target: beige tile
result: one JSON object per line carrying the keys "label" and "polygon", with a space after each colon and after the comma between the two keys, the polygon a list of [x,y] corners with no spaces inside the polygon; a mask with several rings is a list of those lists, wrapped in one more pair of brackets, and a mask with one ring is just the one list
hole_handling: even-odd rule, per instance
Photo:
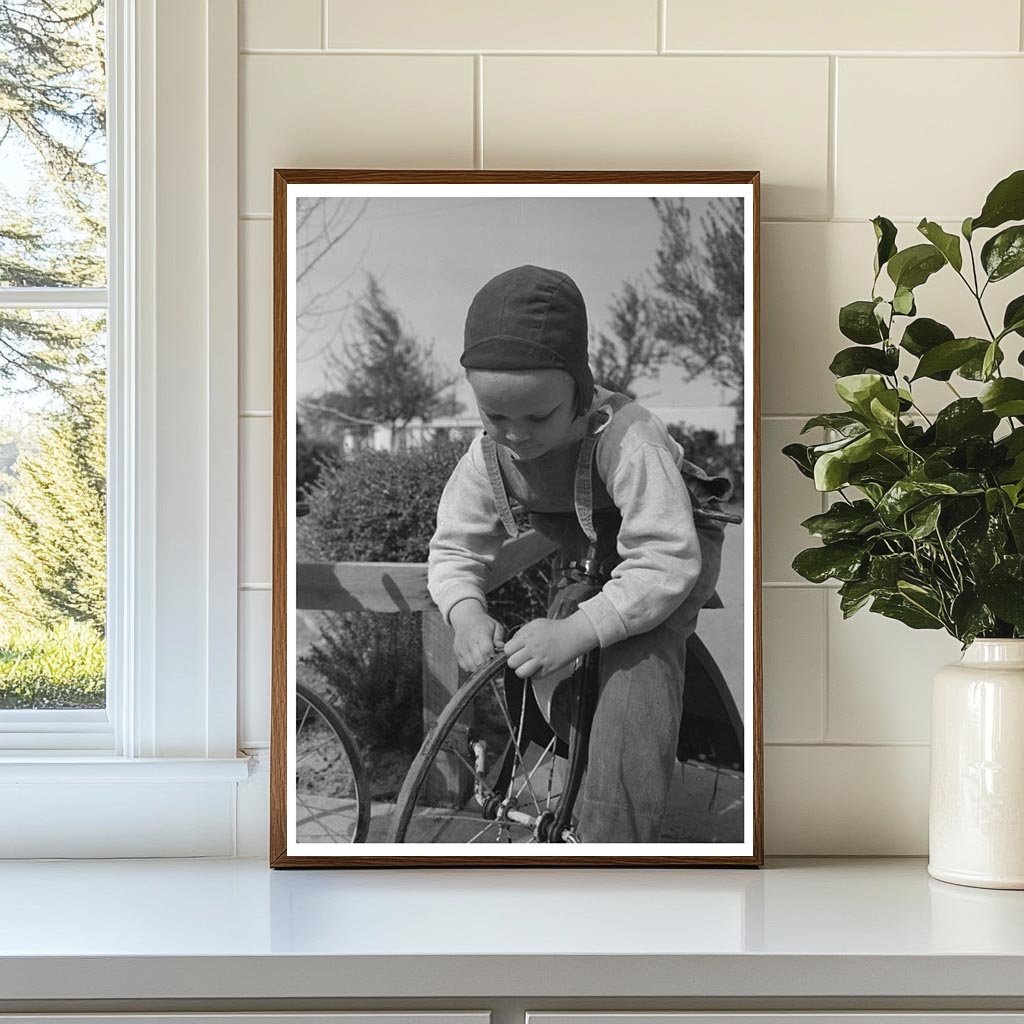
{"label": "beige tile", "polygon": [[822,439],[822,431],[812,431],[801,439],[799,432],[802,422],[797,419],[762,419],[761,438],[762,500],[762,575],[764,583],[805,582],[791,568],[792,559],[801,550],[817,543],[799,524],[808,517],[821,512],[823,507],[821,494],[815,490],[813,482],[801,474],[790,460],[781,454],[781,448],[792,442],[815,443]]}
{"label": "beige tile", "polygon": [[277,0],[241,0],[239,15],[240,45],[244,48],[299,48],[320,49],[322,44],[321,29],[322,0],[289,0],[286,5]]}
{"label": "beige tile", "polygon": [[940,667],[960,659],[960,643],[943,631],[913,630],[897,621],[863,610],[844,621],[837,596],[831,595],[828,604],[828,706],[826,738],[833,742],[883,743],[928,742],[930,734],[930,693],[933,676]]}
{"label": "beige tile", "polygon": [[[838,332],[838,311],[845,303],[871,297],[875,240],[871,224],[864,223],[770,223],[762,226],[762,266],[761,355],[762,412],[767,415],[808,415],[841,408],[828,367],[837,350],[853,345]],[[959,336],[988,336],[975,299],[951,268],[946,267],[916,290],[918,313],[944,323]],[[955,397],[944,383],[923,380],[914,385],[914,394],[924,411],[936,411]],[[1000,322],[1006,303],[1020,292],[1012,277],[991,287],[985,297],[986,312],[991,322]],[[901,223],[897,240],[901,249],[925,241],[913,224]],[[980,390],[976,384],[955,378],[953,383],[959,393],[967,396]],[[883,271],[878,293],[891,297],[891,284]],[[1005,347],[1011,361],[1021,347],[1017,337]],[[894,338],[900,338],[907,321],[898,318]],[[911,374],[916,361],[907,356],[902,371]],[[945,221],[946,231],[958,231],[958,226]]]}
{"label": "beige tile", "polygon": [[824,588],[765,588],[762,596],[763,630],[764,735],[767,742],[813,742],[822,740],[822,704],[825,640],[825,601],[829,594]]}
{"label": "beige tile", "polygon": [[750,4],[747,0],[719,0],[715,3],[695,3],[690,0],[667,0],[666,21],[668,49],[760,50],[979,51],[1014,51],[1018,49],[1019,10],[1017,0],[992,0],[984,5],[983,18],[973,5],[937,3],[932,0],[909,0],[896,6],[883,0],[866,0],[856,5],[829,4],[825,15],[816,0],[787,0],[769,5]]}
{"label": "beige tile", "polygon": [[[984,198],[995,183],[1020,166],[1024,142],[1024,61],[1011,59],[921,58],[893,59],[850,58],[838,60],[836,216],[870,217],[881,211],[891,218],[950,220],[957,222],[980,211]],[[888,113],[899,111],[900,130],[886,132]]]}
{"label": "beige tile", "polygon": [[239,597],[239,744],[241,748],[268,743],[270,735],[271,639],[272,592],[268,590],[240,591]]}
{"label": "beige tile", "polygon": [[473,57],[245,55],[241,58],[240,79],[242,188],[242,213],[270,213],[274,167],[366,167],[451,168],[473,166]]}
{"label": "beige tile", "polygon": [[486,167],[715,170],[761,170],[763,213],[770,216],[823,217],[828,212],[828,61],[824,58],[591,57],[497,57],[485,59],[483,78],[484,159]]}
{"label": "beige tile", "polygon": [[241,411],[266,411],[272,408],[273,345],[272,328],[273,285],[272,264],[272,223],[268,221],[241,221],[239,236],[240,253],[239,360],[239,406]]}
{"label": "beige tile", "polygon": [[894,855],[919,856],[927,853],[929,747],[839,747],[818,745],[800,746],[771,745],[765,748],[765,845],[768,855]]}
{"label": "beige tile", "polygon": [[270,417],[246,418],[241,419],[240,431],[239,534],[240,556],[239,576],[241,584],[270,584],[272,577],[272,421]]}
{"label": "beige tile", "polygon": [[541,0],[522,0],[516,3],[485,4],[472,0],[445,0],[427,5],[418,0],[377,0],[372,4],[359,0],[330,0],[328,11],[329,45],[333,48],[386,48],[407,49],[537,50],[568,49],[657,50],[657,0],[565,0],[555,5]]}

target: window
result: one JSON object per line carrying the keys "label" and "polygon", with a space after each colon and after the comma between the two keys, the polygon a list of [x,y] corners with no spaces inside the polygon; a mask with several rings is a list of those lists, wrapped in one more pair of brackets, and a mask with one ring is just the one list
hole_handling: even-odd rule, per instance
{"label": "window", "polygon": [[[0,314],[67,321],[74,331],[106,314],[106,327],[89,336],[92,353],[106,353],[106,706],[0,710],[0,857],[221,856],[235,852],[236,834],[255,834],[239,817],[238,793],[250,767],[237,753],[238,450],[237,359],[237,7],[234,2],[182,4],[165,0],[79,0],[0,0],[0,33],[14,12],[38,12],[57,21],[91,8],[105,23],[107,244],[104,275],[39,283],[45,294],[0,274]],[[9,109],[5,40],[0,42],[0,117]],[[99,134],[79,140],[74,155],[99,161]],[[69,216],[57,229],[61,253],[67,257],[73,225]],[[23,210],[0,199],[0,222]],[[3,165],[0,180],[6,188],[13,173]],[[0,272],[11,250],[0,245]],[[99,547],[79,536],[77,549]]]}
{"label": "window", "polygon": [[0,566],[0,728],[14,746],[112,748],[107,686],[107,473],[108,167],[107,154],[108,68],[105,0],[0,0],[0,217]]}

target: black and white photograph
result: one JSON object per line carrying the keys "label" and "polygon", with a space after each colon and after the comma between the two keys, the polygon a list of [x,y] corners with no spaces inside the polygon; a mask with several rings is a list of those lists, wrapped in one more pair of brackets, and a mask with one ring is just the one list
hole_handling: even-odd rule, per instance
{"label": "black and white photograph", "polygon": [[272,865],[285,865],[759,863],[761,858],[757,459],[757,174],[711,174],[278,171],[275,207],[275,455]]}

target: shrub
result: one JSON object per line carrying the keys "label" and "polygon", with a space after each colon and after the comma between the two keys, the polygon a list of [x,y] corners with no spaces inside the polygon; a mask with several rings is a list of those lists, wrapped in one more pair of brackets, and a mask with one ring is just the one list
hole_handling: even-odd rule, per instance
{"label": "shrub", "polygon": [[728,476],[732,480],[733,490],[729,500],[730,504],[742,504],[744,497],[744,457],[742,432],[735,441],[728,444],[722,442],[715,431],[703,428],[694,428],[682,423],[668,425],[668,433],[683,446],[687,458],[712,474]]}
{"label": "shrub", "polygon": [[103,707],[105,703],[105,644],[103,638],[87,624],[69,620],[47,629],[39,628],[0,627],[0,708],[88,708]]}
{"label": "shrub", "polygon": [[394,452],[363,450],[321,465],[319,476],[309,489],[310,514],[298,522],[298,546],[304,557],[321,561],[372,561],[425,562],[428,543],[434,529],[437,504],[450,473],[467,446],[441,438],[422,446]]}
{"label": "shrub", "polygon": [[370,612],[325,613],[320,639],[301,660],[321,678],[326,695],[333,697],[360,745],[368,751],[416,748],[421,737],[422,702],[419,616],[405,613],[383,615]]}

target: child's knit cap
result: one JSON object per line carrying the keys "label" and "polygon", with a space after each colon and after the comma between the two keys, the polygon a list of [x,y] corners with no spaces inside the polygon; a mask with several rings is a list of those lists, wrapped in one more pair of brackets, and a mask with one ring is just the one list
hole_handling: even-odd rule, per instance
{"label": "child's knit cap", "polygon": [[595,385],[588,363],[588,326],[584,298],[568,274],[531,265],[525,265],[500,273],[481,288],[472,301],[466,319],[464,352],[460,361],[464,368],[491,370],[558,369],[570,374],[577,383],[577,415],[584,415],[591,405]]}

